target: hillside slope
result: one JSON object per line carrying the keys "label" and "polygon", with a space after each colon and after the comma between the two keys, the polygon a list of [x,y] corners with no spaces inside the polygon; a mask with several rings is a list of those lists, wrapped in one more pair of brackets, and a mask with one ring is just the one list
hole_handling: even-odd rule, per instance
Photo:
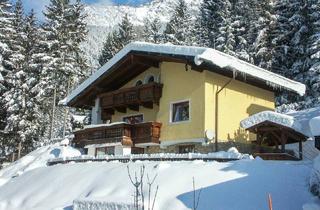
{"label": "hillside slope", "polygon": [[305,203],[311,203],[315,200],[308,190],[308,178],[311,170],[310,163],[304,162],[263,161],[257,158],[256,160],[246,160],[224,163],[195,161],[191,162],[154,162],[148,161],[125,164],[117,162],[95,162],[79,163],[42,167],[28,171],[17,177],[13,178],[0,188],[0,210],[53,210],[72,209],[73,200],[82,200],[116,202],[132,204],[134,189],[128,178],[127,167],[128,165],[132,174],[139,173],[140,166],[145,165],[147,174],[151,177],[157,174],[156,185],[160,185],[156,203],[156,209],[177,210],[192,209],[193,198],[192,183],[192,177],[195,178],[197,193],[202,189],[198,210],[218,209],[229,210],[245,210],[268,209],[267,196],[270,192],[273,199],[274,209],[289,210],[300,210]]}

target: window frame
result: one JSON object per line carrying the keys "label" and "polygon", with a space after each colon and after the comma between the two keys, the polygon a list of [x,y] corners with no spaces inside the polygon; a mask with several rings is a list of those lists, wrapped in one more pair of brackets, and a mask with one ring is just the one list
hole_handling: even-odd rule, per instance
{"label": "window frame", "polygon": [[114,153],[110,155],[116,155],[115,154],[115,146],[106,146],[104,147],[96,147],[95,150],[95,157],[100,156],[98,154],[98,150],[99,150],[103,149],[104,151],[104,155],[108,155],[110,154],[107,154],[107,152],[108,148],[112,148],[113,152]]}
{"label": "window frame", "polygon": [[148,82],[151,77],[155,78],[154,79],[153,83],[154,82],[157,82],[157,80],[156,76],[152,74],[149,74],[145,76],[143,83],[146,84],[151,84]]}
{"label": "window frame", "polygon": [[[144,85],[144,82],[140,79],[139,79],[135,82],[134,87],[138,87]],[[139,82],[141,82],[141,84],[139,85],[136,84]]]}
{"label": "window frame", "polygon": [[124,119],[125,118],[139,116],[141,115],[142,117],[142,122],[140,123],[144,123],[145,121],[145,117],[143,113],[140,113],[136,114],[126,115],[122,116],[122,122],[125,122]]}
{"label": "window frame", "polygon": [[[171,102],[170,103],[169,119],[169,124],[178,124],[187,123],[191,122],[191,99],[186,99],[184,100],[177,101]],[[188,120],[180,121],[173,121],[173,108],[175,104],[184,103],[184,102],[188,102],[189,106],[189,118]]]}

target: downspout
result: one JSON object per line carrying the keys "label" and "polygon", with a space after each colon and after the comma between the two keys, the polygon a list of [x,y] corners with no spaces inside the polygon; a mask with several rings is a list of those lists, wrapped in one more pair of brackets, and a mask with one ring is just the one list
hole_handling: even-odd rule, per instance
{"label": "downspout", "polygon": [[219,93],[227,87],[235,78],[235,71],[233,71],[233,77],[228,81],[227,81],[219,90],[217,86],[217,91],[215,95],[215,145],[214,143],[215,147],[215,150],[217,153],[218,149],[218,121],[219,123],[218,119],[219,105]]}

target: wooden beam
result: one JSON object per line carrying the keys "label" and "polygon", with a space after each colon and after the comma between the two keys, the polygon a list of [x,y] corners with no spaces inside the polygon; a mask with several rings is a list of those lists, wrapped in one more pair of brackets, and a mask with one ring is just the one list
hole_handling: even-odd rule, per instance
{"label": "wooden beam", "polygon": [[128,105],[128,108],[134,111],[139,111],[139,105]]}
{"label": "wooden beam", "polygon": [[143,107],[151,109],[153,109],[153,102],[146,102],[142,104],[143,106]]}
{"label": "wooden beam", "polygon": [[159,68],[159,61],[157,60],[155,60],[148,58],[136,55],[133,55],[132,59],[133,63],[136,63],[149,66],[152,67]]}
{"label": "wooden beam", "polygon": [[287,141],[287,137],[286,132],[282,131],[281,134],[281,152],[285,153],[285,145]]}
{"label": "wooden beam", "polygon": [[302,160],[303,158],[303,151],[302,144],[302,140],[300,140],[299,143],[299,159]]}
{"label": "wooden beam", "polygon": [[123,113],[126,113],[127,112],[126,107],[115,107],[116,111]]}

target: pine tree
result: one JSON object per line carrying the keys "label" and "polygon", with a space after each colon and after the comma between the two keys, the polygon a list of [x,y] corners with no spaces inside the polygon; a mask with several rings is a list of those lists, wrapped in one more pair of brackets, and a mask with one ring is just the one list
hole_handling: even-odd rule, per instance
{"label": "pine tree", "polygon": [[253,58],[253,63],[256,65],[261,67],[265,69],[271,70],[272,64],[272,56],[273,52],[272,43],[272,33],[275,22],[275,21],[272,15],[273,13],[273,9],[270,0],[266,0],[261,2],[257,6],[257,12],[259,15],[259,17],[256,23],[257,23],[257,35],[252,46],[254,47],[250,50]]}
{"label": "pine tree", "polygon": [[115,31],[108,33],[106,40],[105,40],[103,48],[99,57],[99,64],[102,66],[114,56],[118,51],[119,50],[116,42],[115,41],[115,37],[117,36],[116,31]]}
{"label": "pine tree", "polygon": [[197,34],[198,45],[213,48],[217,48],[216,46],[222,47],[223,43],[227,42],[226,38],[230,37],[231,28],[228,27],[230,23],[230,2],[222,0],[209,0],[205,1],[201,4],[200,11],[199,23],[197,26],[198,36]]}
{"label": "pine tree", "polygon": [[192,27],[193,23],[188,9],[186,4],[184,0],[179,0],[174,10],[174,12],[169,22],[168,23],[164,32],[164,37],[166,42],[170,42],[174,44],[181,45],[189,45],[192,41],[191,36],[192,38]]}
{"label": "pine tree", "polygon": [[308,11],[307,12],[307,21],[309,24],[308,37],[306,41],[307,43],[307,47],[306,52],[308,56],[307,65],[309,66],[308,71],[304,71],[302,76],[301,72],[297,77],[300,81],[304,81],[307,85],[307,95],[305,99],[305,108],[316,104],[320,104],[320,96],[319,92],[320,84],[320,0],[309,0],[307,6]]}
{"label": "pine tree", "polygon": [[86,71],[85,67],[86,63],[81,56],[80,44],[85,38],[87,33],[84,21],[85,16],[83,16],[83,7],[79,0],[72,4],[69,0],[51,0],[49,5],[44,13],[46,18],[46,22],[43,28],[46,37],[47,59],[50,65],[46,66],[44,70],[46,74],[44,80],[48,81],[45,84],[45,89],[46,97],[53,97],[48,104],[47,112],[51,112],[52,121],[50,130],[51,136],[61,137],[63,135],[65,126],[65,112],[63,108],[55,109],[57,103],[65,97],[70,89],[78,84],[80,79],[81,81],[84,76]]}
{"label": "pine tree", "polygon": [[143,36],[144,41],[154,43],[161,43],[163,39],[163,36],[161,32],[161,23],[159,19],[159,18],[155,17],[157,18],[155,18],[151,20],[148,18],[144,21],[144,25]]}
{"label": "pine tree", "polygon": [[137,38],[137,35],[134,30],[133,25],[130,21],[128,14],[125,14],[121,22],[118,26],[118,30],[116,34],[116,36],[113,36],[115,40],[116,45],[118,49],[119,50],[120,50],[126,45]]}
{"label": "pine tree", "polygon": [[118,26],[118,30],[116,30],[108,34],[104,43],[104,44],[103,48],[99,57],[99,63],[101,66],[103,65],[109,60],[119,51],[126,45],[130,43],[132,41],[136,39],[137,35],[134,30],[133,25],[130,21],[128,15],[129,14],[125,14],[122,20]]}
{"label": "pine tree", "polygon": [[218,32],[215,37],[216,41],[215,45],[216,49],[231,55],[234,55],[235,46],[235,42],[234,29],[232,24],[231,11],[232,6],[230,2],[227,0],[223,2],[223,7],[221,8],[223,11],[223,15],[224,13],[223,19],[219,26],[218,31]]}
{"label": "pine tree", "polygon": [[26,128],[26,122],[24,117],[26,110],[26,106],[27,100],[26,96],[28,89],[26,82],[28,76],[25,71],[25,59],[26,61],[25,52],[25,48],[24,44],[25,38],[25,34],[23,30],[25,24],[23,14],[24,13],[21,0],[18,0],[15,5],[14,9],[13,20],[12,24],[13,28],[11,39],[9,41],[9,46],[12,51],[11,55],[9,57],[9,61],[12,66],[12,70],[7,74],[6,81],[9,85],[8,84],[9,89],[4,93],[6,114],[7,117],[5,130],[9,135],[11,141],[6,145],[12,148],[16,147],[20,143],[24,143],[28,140],[25,134]]}
{"label": "pine tree", "polygon": [[4,96],[6,91],[8,91],[10,87],[8,83],[6,82],[7,74],[12,70],[12,66],[10,62],[9,63],[9,58],[12,52],[9,46],[9,41],[11,36],[13,32],[12,19],[13,14],[11,12],[12,5],[10,4],[8,0],[0,0],[0,72],[5,79],[5,81],[0,84],[0,156],[6,155],[8,151],[12,149],[8,146],[11,140],[9,135],[4,130],[6,126],[7,122],[7,115],[6,102]]}

